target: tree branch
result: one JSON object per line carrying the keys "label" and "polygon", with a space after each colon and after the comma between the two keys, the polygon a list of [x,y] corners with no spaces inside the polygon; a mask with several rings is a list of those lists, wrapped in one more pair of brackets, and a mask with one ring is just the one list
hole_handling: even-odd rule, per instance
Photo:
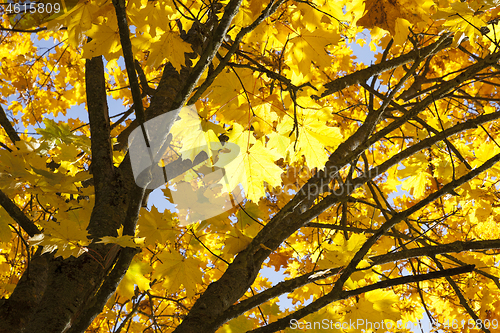
{"label": "tree branch", "polygon": [[333,297],[331,293],[319,298],[319,299],[287,316],[276,321],[266,326],[247,332],[248,333],[260,333],[275,332],[287,328],[290,324],[290,320],[295,319],[300,319],[319,310],[325,306],[333,302],[345,299],[365,293],[373,290],[382,289],[395,286],[434,279],[466,273],[473,271],[475,266],[473,264],[461,267],[449,269],[418,275],[413,275],[390,279],[385,280],[371,285],[349,291],[342,291]]}
{"label": "tree branch", "polygon": [[[5,28],[0,26],[0,31],[16,32],[23,33],[36,33],[47,30],[47,28],[46,27],[42,27],[35,29],[23,29],[9,28]],[[66,28],[62,28],[59,30],[66,30]]]}
{"label": "tree branch", "polygon": [[[409,120],[427,107],[436,98],[440,98],[451,90],[459,82],[463,82],[482,69],[486,68],[497,54],[474,65],[455,78],[442,84],[427,98],[420,103],[416,104],[414,108],[382,130],[372,135],[373,130],[379,121],[384,107],[371,114],[362,130],[349,139],[331,155],[324,172],[320,172],[303,187],[301,193],[297,195],[277,214],[273,218],[269,224],[271,229],[266,229],[267,233],[261,231],[248,248],[240,253],[217,282],[212,283],[196,303],[187,317],[177,329],[178,332],[187,331],[213,331],[218,327],[215,322],[218,315],[236,301],[254,280],[262,260],[273,250],[264,249],[261,244],[266,245],[270,241],[270,234],[274,234],[274,229],[281,230],[287,229],[286,233],[280,233],[276,240],[271,241],[279,245],[288,232],[293,228],[298,229],[313,214],[319,212],[319,208],[308,213],[302,215],[303,207],[307,210],[310,206],[301,206],[303,201],[307,198],[310,203],[319,196],[308,197],[312,194],[308,191],[313,185],[326,187],[333,177],[332,170],[339,170],[365,150],[372,144]],[[178,93],[173,106],[181,105],[187,96],[186,91],[192,92],[192,81],[190,78],[182,91]],[[326,207],[336,201],[334,197],[330,197],[327,201],[322,200],[322,204]],[[203,51],[202,59],[196,66],[201,66],[202,60],[207,58],[207,50],[212,48],[212,44]],[[451,42],[451,38],[444,38],[443,43]],[[194,72],[188,77],[200,78]],[[365,182],[366,178],[358,178],[359,183]],[[428,47],[429,54],[437,51]],[[439,48],[439,43],[433,45]],[[384,102],[386,108],[389,102]],[[431,195],[429,199],[434,200]],[[376,232],[374,236],[380,233]]]}
{"label": "tree branch", "polygon": [[113,162],[113,153],[111,144],[110,129],[110,125],[106,95],[105,85],[104,68],[102,57],[96,57],[86,61],[85,70],[87,103],[91,136],[91,143],[92,157],[91,170],[94,181],[96,201],[88,228],[90,234],[94,237],[98,237],[115,234],[118,227],[114,222],[113,213],[109,208],[109,204],[113,199],[117,190],[115,182],[115,172]]}
{"label": "tree branch", "polygon": [[126,247],[121,249],[116,262],[112,267],[113,267],[96,293],[91,297],[91,301],[82,311],[77,318],[75,318],[72,327],[65,333],[80,333],[85,331],[90,325],[96,316],[101,313],[105,305],[111,296],[115,293],[117,288],[128,269],[133,258],[139,251],[138,249]]}
{"label": "tree branch", "polygon": [[[496,120],[500,118],[500,112],[496,112],[488,114],[471,119],[470,119],[463,123],[458,124],[443,131],[431,137],[425,139],[412,146],[411,146],[377,166],[371,169],[365,174],[358,178],[365,177],[370,180],[383,173],[401,161],[426,148],[428,148],[440,141],[442,141],[451,136],[462,132],[466,130],[476,128],[483,123]],[[352,186],[359,185],[357,184]]]}
{"label": "tree branch", "polygon": [[[468,181],[493,166],[500,158],[500,153],[479,167],[460,178],[446,185],[438,191],[432,194],[409,209],[399,213],[394,216],[383,225],[362,247],[345,270],[337,282],[342,279],[346,280],[348,276],[354,272],[356,266],[375,242],[398,222],[406,218],[429,203],[434,201],[439,197],[447,193],[452,189]],[[470,249],[479,248],[477,249],[496,247],[500,245],[500,241],[482,241],[481,243],[477,242],[465,244],[461,243],[454,243],[432,248],[432,251],[425,248],[411,249],[411,250],[399,252],[373,258],[376,264],[381,264],[382,258],[384,262],[391,262],[397,259],[398,255],[402,259],[408,257],[422,255],[435,252],[459,252]],[[325,198],[318,204],[300,216],[301,220],[310,220],[312,216],[318,215],[322,208],[315,212],[314,211],[317,206],[322,204],[326,206],[331,204],[332,200],[338,199],[332,194]],[[267,300],[262,299],[258,300],[256,299],[251,301],[254,304]],[[268,297],[270,293],[274,297],[280,296],[273,294],[277,290],[268,292]],[[335,273],[322,274],[322,278],[335,274]],[[278,243],[281,235],[278,235],[276,243]],[[226,317],[218,319],[222,321],[225,319],[231,319]],[[269,243],[264,243],[265,246],[273,246]],[[289,283],[295,285],[298,281],[294,281]],[[307,282],[302,278],[302,282]],[[303,223],[302,221],[297,223]],[[285,289],[285,287],[280,288]]]}
{"label": "tree branch", "polygon": [[12,149],[11,149],[5,144],[1,142],[0,143],[0,147],[4,148],[5,149],[10,152],[12,152]]}
{"label": "tree branch", "polygon": [[[132,50],[132,45],[129,37],[130,33],[127,19],[125,1],[123,0],[113,0],[112,2],[114,6],[117,18],[120,39],[128,77],[135,109],[136,117],[140,124],[143,124],[145,120],[144,113],[144,108],[142,102],[142,98],[139,84],[136,72],[134,58]],[[147,141],[147,136],[144,131],[144,132]]]}
{"label": "tree branch", "polygon": [[466,242],[458,241],[451,243],[433,246],[427,246],[409,249],[397,252],[387,253],[387,254],[371,257],[368,259],[375,265],[379,265],[383,263],[391,262],[423,256],[428,256],[430,257],[445,253],[458,253],[466,251],[479,250],[500,249],[500,240],[484,240],[480,241]]}
{"label": "tree branch", "polygon": [[[246,290],[251,284],[257,273],[261,262],[292,232],[309,221],[323,209],[330,207],[339,198],[333,194],[329,195],[317,205],[310,209],[308,205],[298,208],[306,198],[309,203],[317,198],[322,189],[326,188],[338,171],[378,140],[403,124],[423,110],[437,98],[440,98],[452,90],[455,85],[465,81],[481,70],[488,67],[499,58],[500,53],[496,53],[485,58],[482,62],[472,65],[465,71],[453,79],[442,84],[429,96],[421,102],[417,104],[408,112],[385,128],[363,141],[359,141],[355,134],[345,142],[339,146],[329,158],[324,171],[319,172],[308,181],[294,198],[285,205],[258,234],[247,248],[239,253],[233,262],[228,268],[219,281],[211,284],[204,297],[200,298],[190,313],[206,312],[210,297],[214,298],[216,293],[233,302],[242,295],[237,295],[235,288],[225,290],[231,282],[240,279],[242,275],[247,277],[246,281],[241,281]],[[345,281],[374,242],[397,223],[422,207],[471,179],[494,164],[500,159],[499,154],[483,165],[457,180],[450,183],[428,197],[412,208],[393,217],[367,241],[366,245],[341,276],[337,285],[340,291]],[[367,177],[360,177],[353,181],[362,184],[379,172],[375,172]],[[377,122],[381,114],[375,112],[373,117]],[[313,195],[309,190],[316,189]],[[366,126],[375,126],[371,123]],[[350,195],[348,190],[345,195]]]}
{"label": "tree branch", "polygon": [[[272,238],[267,241],[263,241],[257,244],[263,244],[267,247],[273,249],[285,238],[299,226],[313,219],[339,200],[341,196],[349,194],[353,189],[379,174],[383,173],[388,167],[398,162],[389,160],[381,165],[370,170],[367,174],[355,179],[351,185],[351,188],[341,191],[342,195],[330,194],[314,206],[298,217],[295,218],[292,225],[285,223],[278,234],[274,233]],[[451,189],[458,186],[471,179],[494,164],[495,161],[500,160],[500,154],[479,168],[455,181],[447,185],[441,189],[440,193],[434,193],[425,200],[416,205],[423,206],[433,201],[438,197],[447,193]],[[476,123],[487,120],[493,120],[499,117],[500,113],[497,115],[487,115],[472,119],[470,123],[465,123],[457,125],[440,133],[443,137],[461,129],[478,127]],[[407,211],[395,215],[390,221],[402,220],[411,214],[412,212]],[[269,250],[261,249],[260,255],[254,254],[254,260],[260,261],[261,259],[267,257]],[[418,144],[400,153],[404,153],[402,159],[408,152],[409,156],[415,153],[414,149],[420,150]],[[442,137],[434,136],[423,141],[429,140],[424,145],[430,142],[436,142],[443,139]],[[448,251],[459,248],[459,244],[448,245]],[[263,234],[268,234],[268,223],[261,232]],[[375,234],[382,235],[380,228]],[[388,229],[382,233],[387,235],[387,231],[391,228],[386,226]],[[249,251],[250,247],[243,251]],[[419,249],[413,249],[419,251],[424,251]],[[395,252],[393,256],[398,255]],[[412,151],[410,154],[408,150]],[[415,206],[411,208],[415,209]]]}
{"label": "tree branch", "polygon": [[20,141],[21,140],[19,136],[7,117],[5,112],[2,106],[0,104],[0,123],[6,132],[12,142],[15,144],[16,141]]}
{"label": "tree branch", "polygon": [[324,85],[326,89],[319,97],[313,95],[313,98],[323,98],[347,87],[367,81],[371,77],[385,71],[393,69],[410,62],[414,61],[418,58],[424,59],[429,56],[433,55],[451,45],[453,39],[449,34],[445,34],[437,41],[423,48],[409,52],[396,58],[388,60],[383,62],[355,72],[335,80]]}
{"label": "tree branch", "polygon": [[[358,155],[353,154],[349,155],[349,152],[356,151],[370,136],[381,119],[382,115],[392,99],[405,82],[417,68],[420,61],[415,61],[412,67],[389,94],[386,101],[376,110],[371,110],[361,126],[331,154],[325,167],[325,171],[320,171],[308,180],[302,187],[292,200],[287,203],[271,220],[265,227],[266,231],[262,230],[253,240],[247,249],[250,251],[260,248],[260,244],[265,244],[272,237],[271,241],[284,240],[282,237],[275,237],[274,229],[277,229],[280,236],[289,237],[287,236],[295,231],[288,232],[292,229],[301,227],[298,221],[305,223],[322,212],[318,210],[318,205],[313,209],[309,209],[312,203],[317,199],[319,195],[327,191],[329,184],[337,175],[340,169],[352,161],[365,150],[361,150]],[[298,217],[302,212],[306,212],[307,217],[300,218]],[[266,251],[265,249],[260,249],[261,258]],[[311,195],[311,189],[314,188],[315,195]],[[332,165],[331,161],[337,161],[336,166]],[[332,206],[327,204],[323,207],[326,209]],[[337,195],[331,195],[327,197],[340,197]],[[348,192],[341,196],[349,195]],[[275,247],[269,246],[272,250]],[[323,199],[321,203],[326,203]]]}
{"label": "tree branch", "polygon": [[[469,170],[473,169],[472,168],[462,155],[455,146],[450,143],[447,139],[444,139],[445,142],[450,148],[462,163],[464,163]],[[439,131],[435,129],[417,116],[415,116],[414,119],[429,131],[435,134],[439,134]],[[366,84],[364,83],[360,83],[364,88],[382,100],[384,100],[385,96]],[[403,114],[407,112],[405,108],[399,104],[391,100],[390,105],[394,107],[398,110],[403,113]]]}
{"label": "tree branch", "polygon": [[138,60],[134,61],[136,71],[137,71],[139,77],[139,81],[142,89],[142,93],[141,96],[149,95],[150,96],[154,95],[155,91],[156,90],[150,87],[147,79],[143,69],[142,68]]}
{"label": "tree branch", "polygon": [[339,278],[336,282],[334,287],[331,293],[335,294],[340,292],[345,282],[356,269],[357,266],[370,249],[379,238],[398,223],[437,199],[453,190],[455,188],[469,181],[490,168],[500,160],[500,154],[497,154],[488,160],[479,167],[469,172],[460,178],[450,182],[437,191],[431,194],[410,208],[395,215],[391,219],[386,221],[375,234],[370,237],[364,244],[344,270]]}
{"label": "tree branch", "polygon": [[40,231],[36,225],[20,210],[14,202],[10,200],[4,192],[0,190],[0,204],[6,211],[25,231],[31,238],[35,235],[40,233]]}
{"label": "tree branch", "polygon": [[[259,250],[262,257],[266,254],[267,250],[260,248],[260,244],[266,244],[266,246],[272,249],[290,234],[300,227],[314,218],[330,207],[342,197],[348,195],[355,189],[363,184],[367,181],[383,173],[402,160],[431,145],[459,132],[476,127],[483,122],[494,120],[500,118],[500,112],[489,114],[472,119],[447,129],[432,137],[426,139],[408,148],[394,156],[380,165],[373,168],[367,173],[355,179],[344,188],[340,193],[343,195],[331,194],[312,207],[306,207],[304,214],[300,215],[300,211],[295,208],[303,202],[307,198],[309,202],[316,198],[318,193],[329,184],[330,180],[334,176],[341,166],[346,164],[349,158],[339,163],[337,168],[327,173],[323,173],[323,178],[317,174],[308,181],[294,198],[278,212],[257,236],[253,240],[248,249],[254,248]],[[332,155],[342,154],[345,156],[346,152],[341,145]],[[364,146],[366,150],[370,145],[359,145],[358,147]],[[312,188],[315,195],[309,194]],[[380,140],[380,135],[377,133],[376,137]],[[274,233],[273,229],[280,230]],[[366,141],[373,141],[371,138]],[[347,143],[353,136],[346,141]],[[399,121],[397,120],[390,125]]]}
{"label": "tree branch", "polygon": [[94,180],[96,195],[96,201],[98,201],[102,195],[102,187],[110,181],[114,176],[113,155],[111,145],[110,126],[106,96],[104,72],[104,67],[102,57],[96,57],[86,61],[85,69],[87,102],[91,137],[92,163],[92,172]]}
{"label": "tree branch", "polygon": [[[237,13],[243,0],[231,0],[226,7],[222,18],[212,39],[204,50],[195,66],[189,71],[180,76],[172,65],[168,63],[165,67],[164,71],[156,92],[152,100],[144,121],[149,120],[164,113],[179,109],[184,105],[196,86],[202,74],[211,63],[224,39],[230,26],[232,20]],[[118,143],[117,148],[121,150],[125,147],[127,138],[133,130],[143,122],[138,118],[131,123],[126,129],[122,131],[118,137]],[[166,90],[174,90],[169,92],[175,94],[175,97],[169,96]],[[164,151],[164,143],[161,144],[160,153]],[[170,129],[164,129],[165,134],[168,134]],[[167,99],[170,105],[164,105]],[[119,1],[123,2],[123,0],[113,0],[114,3]],[[172,80],[177,77],[177,84]],[[182,89],[178,90],[180,86]],[[128,30],[128,24],[126,29]]]}
{"label": "tree branch", "polygon": [[[223,323],[244,313],[259,305],[260,305],[271,299],[293,291],[303,286],[316,281],[322,280],[337,274],[341,271],[342,267],[336,267],[320,271],[311,272],[292,279],[281,282],[275,286],[240,302],[232,306],[218,318],[218,321]],[[432,257],[440,254],[453,253],[457,253],[474,250],[500,249],[500,240],[485,240],[487,241],[465,242],[459,241],[447,244],[417,248],[371,257],[369,259],[373,266],[424,256]]]}
{"label": "tree branch", "polygon": [[[275,2],[275,0],[271,0],[270,2],[257,19],[248,26],[240,30],[231,46],[226,54],[217,67],[206,79],[197,90],[195,94],[191,98],[187,104],[192,104],[196,102],[213,82],[218,75],[226,68],[231,58],[239,48],[239,45],[244,36],[253,30],[268,17],[274,13],[285,0],[279,0]],[[220,42],[219,47],[223,44]],[[222,37],[226,36],[224,34]]]}
{"label": "tree branch", "polygon": [[[290,202],[279,212],[273,218],[269,224],[274,225],[279,221],[287,214],[294,211],[296,207],[302,206],[302,210],[308,209],[313,201],[324,191],[337,172],[353,160],[373,144],[423,111],[436,100],[441,98],[451,91],[458,85],[466,81],[482,70],[496,63],[500,57],[500,52],[486,56],[482,61],[469,66],[468,69],[454,78],[441,84],[435,91],[408,111],[402,116],[364,141],[360,141],[358,137],[363,135],[357,131],[348,139],[341,144],[337,148],[330,156],[325,166],[324,170],[320,171],[308,180]],[[319,189],[314,196],[308,191],[312,188]],[[290,217],[293,218],[297,216],[297,212]]]}
{"label": "tree branch", "polygon": [[208,66],[209,66],[223,42],[233,19],[238,12],[242,2],[242,0],[231,0],[224,9],[224,13],[218,25],[214,35],[201,55],[199,60],[194,67],[189,76],[183,88],[176,97],[171,109],[175,109],[184,106],[189,96],[190,96],[203,73]]}
{"label": "tree branch", "polygon": [[[460,302],[460,303],[471,317],[476,323],[480,323],[481,321],[477,315],[467,302],[467,301],[462,293],[462,292],[455,281],[448,276],[447,275],[446,279],[456,294]],[[438,260],[434,259],[434,261],[439,269],[443,271],[443,266]],[[486,333],[490,333],[490,330],[482,325],[481,329]]]}
{"label": "tree branch", "polygon": [[[120,40],[122,47],[125,63],[133,100],[137,123],[141,128],[143,138],[148,151],[151,162],[153,164],[154,158],[153,153],[150,148],[150,139],[144,125],[146,120],[144,112],[144,107],[142,101],[142,96],[137,76],[130,38],[130,32],[127,18],[125,0],[112,0],[115,9],[119,30]],[[144,187],[147,187],[148,182],[146,181]],[[165,129],[168,134],[170,128]],[[149,181],[151,180],[151,176],[149,173]],[[142,191],[142,192],[144,196],[144,191]]]}

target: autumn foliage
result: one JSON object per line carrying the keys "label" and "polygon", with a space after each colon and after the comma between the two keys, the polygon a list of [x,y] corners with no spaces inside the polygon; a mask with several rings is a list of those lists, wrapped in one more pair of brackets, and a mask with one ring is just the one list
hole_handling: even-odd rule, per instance
{"label": "autumn foliage", "polygon": [[[440,0],[250,0],[120,0],[40,1],[35,7],[16,1],[2,8],[0,54],[0,305],[0,332],[271,332],[320,331],[339,332],[361,332],[364,326],[341,325],[352,322],[379,323],[364,332],[410,332],[396,324],[422,321],[426,331],[455,332],[500,332],[500,227],[500,167],[499,87],[500,83],[500,3],[495,0],[454,1]],[[199,130],[190,130],[189,124],[165,129],[181,135],[165,137],[161,163],[151,166],[151,175],[175,166],[178,173],[165,184],[139,187],[131,165],[129,138],[147,122],[174,111],[193,105],[191,117],[200,124]],[[188,182],[203,173],[223,169],[232,204],[222,214],[202,220],[189,213],[196,207],[210,208],[222,199],[206,193],[186,196],[183,206],[165,210],[147,196],[154,190],[168,200]],[[352,51],[353,44],[368,42],[376,60],[365,64]],[[225,155],[232,144],[241,153],[231,160]],[[280,304],[278,297],[285,295],[290,302]],[[200,150],[199,142],[211,143]]]}

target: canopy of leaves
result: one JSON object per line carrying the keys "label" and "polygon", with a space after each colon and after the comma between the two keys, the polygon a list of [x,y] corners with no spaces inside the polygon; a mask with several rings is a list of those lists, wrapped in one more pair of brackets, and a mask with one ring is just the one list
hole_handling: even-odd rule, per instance
{"label": "canopy of leaves", "polygon": [[[74,0],[41,1],[31,5],[16,1],[2,8],[0,31],[0,293],[0,332],[293,332],[292,320],[313,332],[322,330],[313,322],[385,322],[392,332],[402,332],[396,324],[423,321],[440,332],[500,332],[500,182],[500,128],[499,124],[500,51],[499,2],[494,0],[455,1],[451,0],[223,0]],[[159,159],[151,167],[144,188],[138,186],[127,147],[136,132],[149,133]],[[365,64],[353,50],[355,43],[362,45],[368,41],[375,60]],[[172,114],[181,120],[172,126],[159,122],[161,116],[187,105],[195,106]],[[367,327],[338,326],[329,331],[360,332]],[[171,202],[166,209],[158,204],[158,196]],[[158,187],[155,200],[147,198]],[[222,188],[227,196],[214,194]],[[278,301],[283,294],[289,302]]]}

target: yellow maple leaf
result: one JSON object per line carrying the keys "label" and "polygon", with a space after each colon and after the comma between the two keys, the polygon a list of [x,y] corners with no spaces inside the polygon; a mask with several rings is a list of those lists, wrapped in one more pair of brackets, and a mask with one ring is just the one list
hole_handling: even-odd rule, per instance
{"label": "yellow maple leaf", "polygon": [[428,161],[427,160],[427,156],[422,152],[418,152],[411,157],[407,160],[402,163],[406,167],[403,169],[399,169],[395,172],[400,179],[409,177],[414,175],[423,171],[427,168]]}
{"label": "yellow maple leaf", "polygon": [[185,258],[178,253],[171,253],[165,252],[157,256],[161,263],[156,268],[153,278],[164,278],[163,285],[168,293],[178,293],[181,285],[183,285],[186,291],[187,297],[193,297],[196,291],[196,285],[202,283],[202,273],[200,270],[201,260],[194,258]]}
{"label": "yellow maple leaf", "polygon": [[0,166],[1,170],[4,172],[4,176],[2,180],[7,180],[7,175],[10,175],[12,178],[25,179],[31,175],[26,169],[30,167],[26,162],[25,158],[23,153],[19,152],[11,154],[7,150],[2,150],[0,153],[0,160],[3,162]]}
{"label": "yellow maple leaf", "polygon": [[[272,98],[263,99],[259,99],[257,103],[252,103],[252,108],[248,110],[253,112],[251,119],[254,129],[260,133],[266,134],[272,132],[273,132],[273,126],[274,122],[278,120],[278,116],[276,112],[277,109],[275,105],[277,105],[277,100],[276,96],[272,96]],[[247,119],[248,122],[248,116]]]}
{"label": "yellow maple leaf", "polygon": [[428,182],[430,175],[428,172],[422,171],[405,180],[402,184],[402,189],[406,191],[410,191],[411,194],[417,199],[422,198],[425,194],[426,186]]}
{"label": "yellow maple leaf", "polygon": [[185,62],[184,54],[193,51],[189,43],[184,42],[180,37],[179,34],[171,31],[167,31],[158,39],[151,43],[150,50],[151,52],[148,58],[147,66],[158,67],[164,60],[168,60],[174,67],[178,71],[180,71],[181,67]]}
{"label": "yellow maple leaf", "polygon": [[137,286],[141,292],[150,289],[150,280],[143,275],[147,274],[151,272],[151,266],[147,263],[138,261],[134,259],[118,287],[117,292],[122,296],[128,298],[132,298],[135,293],[135,286]]}
{"label": "yellow maple leaf", "polygon": [[251,241],[251,238],[246,236],[237,228],[235,228],[230,231],[227,235],[227,237],[225,241],[225,248],[224,253],[232,254],[236,254],[241,251],[244,250]]}
{"label": "yellow maple leaf", "polygon": [[128,1],[127,12],[131,24],[135,26],[139,31],[149,33],[152,37],[156,37],[158,33],[169,30],[169,22],[175,21],[180,15],[175,9],[175,5],[172,0],[161,0],[153,2],[145,0]]}
{"label": "yellow maple leaf", "polygon": [[392,323],[392,327],[396,327],[395,323],[401,318],[401,314],[399,310],[395,305],[399,302],[399,297],[391,291],[375,290],[366,293],[353,305],[344,318],[343,321],[348,322],[350,321],[359,323],[356,327],[356,329],[362,330],[385,331],[381,323],[382,321],[386,322],[391,320],[391,324],[385,324],[388,328]]}
{"label": "yellow maple leaf", "polygon": [[429,0],[366,0],[365,2],[366,10],[364,15],[358,22],[358,24],[367,28],[372,28],[377,27],[390,32],[392,36],[396,36],[396,24],[397,18],[405,19],[409,22],[415,24],[427,21],[429,15],[432,7],[435,5],[433,1]]}
{"label": "yellow maple leaf", "polygon": [[153,37],[149,34],[147,32],[143,32],[142,34],[137,33],[136,36],[131,37],[131,41],[133,48],[134,53],[141,52],[139,51],[149,50]]}
{"label": "yellow maple leaf", "polygon": [[0,242],[9,242],[12,237],[12,232],[9,226],[9,224],[15,223],[15,222],[8,214],[4,209],[0,207]]}
{"label": "yellow maple leaf", "polygon": [[65,15],[65,20],[55,20],[50,23],[54,24],[51,26],[54,30],[59,22],[59,25],[61,21],[66,23],[68,30],[68,40],[71,45],[76,48],[83,41],[85,32],[91,29],[93,16],[99,9],[98,5],[92,1],[84,1],[76,5],[71,12],[71,15]]}
{"label": "yellow maple leaf", "polygon": [[157,208],[153,205],[150,211],[144,210],[142,211],[138,221],[138,237],[145,237],[145,246],[153,245],[156,243],[163,244],[174,239],[177,234],[177,231],[174,226],[174,221],[170,213],[166,210],[163,214],[158,212]]}
{"label": "yellow maple leaf", "polygon": [[102,55],[109,61],[114,58],[118,58],[121,46],[118,28],[116,24],[116,19],[114,23],[108,22],[105,24],[93,25],[91,29],[87,31],[87,35],[93,39],[91,41],[83,46],[83,50],[82,57],[89,59]]}
{"label": "yellow maple leaf", "polygon": [[308,333],[322,333],[326,332],[333,333],[342,333],[347,332],[341,328],[341,324],[343,324],[342,317],[339,313],[340,312],[338,307],[332,304],[332,306],[325,307],[318,311],[312,313],[305,317],[303,321],[296,322],[292,321],[290,327],[285,330],[285,333],[291,333],[299,331],[303,332],[304,331]]}
{"label": "yellow maple leaf", "polygon": [[307,30],[302,30],[299,35],[290,40],[293,44],[290,50],[292,62],[298,66],[293,68],[294,71],[304,74],[311,73],[310,68],[311,62],[323,68],[329,67],[332,60],[325,47],[332,44],[335,45],[340,41],[340,36],[337,30],[325,30],[319,27],[315,31],[311,32]]}
{"label": "yellow maple leaf", "polygon": [[238,123],[234,123],[231,130],[228,134],[228,141],[236,144],[242,149],[240,150],[246,151],[251,145],[255,144],[256,140],[252,132],[253,131],[246,130]]}
{"label": "yellow maple leaf", "polygon": [[397,18],[396,20],[395,29],[396,33],[394,37],[394,44],[397,45],[402,45],[405,41],[406,40],[410,30],[408,29],[411,27],[411,23],[407,20],[403,18]]}
{"label": "yellow maple leaf", "polygon": [[228,333],[245,332],[250,331],[254,328],[257,323],[257,320],[253,318],[249,318],[246,316],[242,315],[238,317],[231,320],[220,328],[217,332],[218,333]]}
{"label": "yellow maple leaf", "polygon": [[287,150],[290,145],[290,140],[288,136],[281,135],[275,132],[272,132],[268,135],[269,139],[267,146],[268,148],[273,149],[280,155],[284,157],[287,155]]}
{"label": "yellow maple leaf", "polygon": [[90,244],[90,240],[87,237],[89,232],[76,227],[70,222],[66,221],[66,223],[57,224],[44,227],[44,234],[38,234],[28,239],[30,246],[43,246],[42,254],[44,253],[56,251],[55,257],[61,256],[66,260],[69,256],[73,256],[77,257],[87,251],[86,246]]}
{"label": "yellow maple leaf", "polygon": [[[236,120],[243,124],[242,113],[239,107],[243,104],[247,104],[246,97],[242,96],[241,103],[239,98],[237,97],[243,94],[243,89],[252,91],[254,89],[255,81],[252,70],[236,68],[233,70],[226,70],[221,72],[216,78],[205,96],[216,102],[224,107],[223,115],[227,120],[232,122]],[[248,115],[246,120],[248,122]]]}
{"label": "yellow maple leaf", "polygon": [[347,241],[341,233],[337,233],[333,239],[331,244],[326,244],[323,246],[325,250],[323,254],[324,258],[318,261],[318,267],[322,269],[325,268],[329,268],[343,266],[350,262],[356,253],[362,246],[365,242],[367,238],[364,234],[353,234]]}
{"label": "yellow maple leaf", "polygon": [[71,256],[77,257],[87,251],[86,246],[90,244],[92,240],[88,238],[89,236],[87,228],[92,210],[93,202],[82,203],[78,209],[72,209],[68,211],[60,211],[55,214],[57,222],[51,221],[39,221],[43,228],[43,233],[35,235],[28,240],[30,246],[43,246],[42,253],[52,252],[57,250],[55,257],[61,256],[65,259]]}
{"label": "yellow maple leaf", "polygon": [[180,120],[178,120],[173,124],[170,132],[173,136],[173,140],[177,141],[181,144],[181,148],[179,150],[183,159],[187,159],[194,161],[195,158],[200,152],[205,151],[210,158],[212,155],[212,150],[216,150],[223,149],[217,135],[224,132],[224,130],[220,125],[214,124],[200,117],[195,107],[183,107],[179,114]]}
{"label": "yellow maple leaf", "polygon": [[254,220],[262,219],[266,218],[264,211],[260,210],[258,205],[252,202],[246,202],[242,207],[236,214],[237,219],[238,217],[239,224],[243,229],[247,226],[252,226],[256,224]]}
{"label": "yellow maple leaf", "polygon": [[[310,116],[298,120],[299,124],[298,129],[298,139],[295,145],[295,141],[297,138],[295,132],[293,132],[290,145],[288,149],[291,155],[293,161],[298,161],[303,154],[306,159],[307,165],[311,168],[317,167],[323,169],[328,157],[325,147],[335,147],[341,142],[342,136],[339,128],[327,126],[325,122],[321,121],[314,117]],[[279,124],[277,130],[282,135],[288,135],[292,132],[293,126],[293,118],[287,117]]]}
{"label": "yellow maple leaf", "polygon": [[476,158],[471,164],[472,167],[475,168],[481,165],[489,159],[491,158],[500,152],[500,148],[495,144],[494,144],[490,141],[482,141],[479,145],[474,151]]}
{"label": "yellow maple leaf", "polygon": [[127,235],[123,236],[123,226],[121,226],[118,230],[118,235],[117,237],[107,236],[102,237],[100,241],[96,242],[97,243],[101,243],[108,244],[110,243],[117,244],[122,247],[129,247],[136,248],[141,247],[144,243],[144,238],[137,238],[133,236]]}
{"label": "yellow maple leaf", "polygon": [[461,38],[462,40],[463,35],[467,36],[471,45],[475,46],[475,36],[480,34],[478,27],[486,26],[486,22],[481,19],[480,15],[476,15],[476,12],[481,9],[482,11],[482,5],[472,2],[470,5],[466,2],[456,2],[451,4],[449,8],[440,9],[433,17],[433,19],[438,20],[445,19],[444,26],[448,27],[453,31],[462,32],[455,34],[454,39],[455,46]]}
{"label": "yellow maple leaf", "polygon": [[171,192],[178,211],[179,223],[182,227],[200,221],[219,215],[232,208],[232,204],[231,199],[225,190],[226,186],[216,183],[224,176],[220,170],[206,175],[205,177],[193,179],[189,182],[176,182],[176,191]]}
{"label": "yellow maple leaf", "polygon": [[276,152],[265,147],[260,139],[252,147],[247,150],[246,146],[234,160],[230,154],[221,153],[218,162],[214,165],[225,169],[226,175],[222,181],[221,179],[221,184],[225,185],[227,184],[229,189],[233,190],[238,184],[242,185],[247,198],[257,203],[261,197],[265,194],[264,182],[273,187],[281,185],[281,177],[282,169],[274,163],[279,157]]}

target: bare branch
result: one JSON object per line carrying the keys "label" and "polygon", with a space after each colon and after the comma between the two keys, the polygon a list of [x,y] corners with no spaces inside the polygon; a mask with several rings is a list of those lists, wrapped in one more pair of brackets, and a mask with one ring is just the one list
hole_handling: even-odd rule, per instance
{"label": "bare branch", "polygon": [[392,262],[400,260],[413,258],[421,256],[433,256],[445,253],[458,253],[466,251],[479,250],[500,249],[500,240],[484,240],[480,241],[466,242],[458,241],[451,243],[433,246],[427,246],[409,249],[402,251],[389,253],[382,255],[371,257],[368,259],[375,265],[379,265],[383,263]]}
{"label": "bare branch", "polygon": [[35,29],[23,29],[9,28],[5,28],[0,26],[0,31],[16,32],[23,33],[38,33],[38,32],[47,30],[47,28],[46,27],[42,27]]}
{"label": "bare branch", "polygon": [[[445,137],[444,141],[451,149],[461,162],[465,164],[470,171],[472,168],[462,155],[454,145],[452,145]],[[439,134],[439,131],[435,129],[427,123],[417,116],[415,116],[414,119],[429,131],[435,134]],[[386,99],[384,95],[376,91],[371,87],[363,83],[360,83],[363,87],[382,100]],[[408,111],[404,107],[397,103],[391,100],[390,105],[394,107],[402,113],[406,113]]]}

